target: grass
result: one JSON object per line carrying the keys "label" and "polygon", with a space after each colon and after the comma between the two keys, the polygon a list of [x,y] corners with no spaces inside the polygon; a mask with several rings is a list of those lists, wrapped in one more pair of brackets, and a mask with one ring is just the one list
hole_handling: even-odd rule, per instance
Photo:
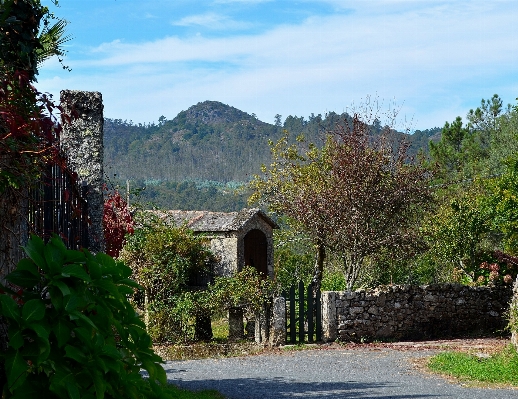
{"label": "grass", "polygon": [[428,364],[428,368],[435,372],[457,378],[462,381],[468,381],[489,384],[493,384],[518,387],[518,352],[510,345],[505,348],[491,355],[483,356],[472,353],[454,352],[444,352],[432,357]]}
{"label": "grass", "polygon": [[197,392],[185,390],[177,387],[173,385],[169,385],[167,389],[169,394],[176,399],[225,399],[225,397],[218,392],[213,390],[195,391]]}

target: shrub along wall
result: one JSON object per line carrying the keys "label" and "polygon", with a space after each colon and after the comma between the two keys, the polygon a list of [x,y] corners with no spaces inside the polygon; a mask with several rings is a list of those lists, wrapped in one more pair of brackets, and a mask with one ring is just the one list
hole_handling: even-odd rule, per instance
{"label": "shrub along wall", "polygon": [[442,284],[423,286],[387,286],[368,291],[360,290],[353,292],[326,292],[322,293],[323,315],[323,337],[325,341],[351,341],[379,339],[412,340],[460,337],[470,335],[488,335],[503,331],[507,324],[506,314],[512,295],[512,289],[508,287],[471,287],[454,284]]}

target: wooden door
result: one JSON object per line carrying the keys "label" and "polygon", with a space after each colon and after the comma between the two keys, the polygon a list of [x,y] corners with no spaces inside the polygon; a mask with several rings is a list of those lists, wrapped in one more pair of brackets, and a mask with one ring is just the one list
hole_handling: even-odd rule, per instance
{"label": "wooden door", "polygon": [[244,251],[245,265],[254,267],[260,273],[263,278],[266,278],[268,274],[267,265],[267,239],[265,234],[261,230],[255,229],[247,233],[244,239]]}

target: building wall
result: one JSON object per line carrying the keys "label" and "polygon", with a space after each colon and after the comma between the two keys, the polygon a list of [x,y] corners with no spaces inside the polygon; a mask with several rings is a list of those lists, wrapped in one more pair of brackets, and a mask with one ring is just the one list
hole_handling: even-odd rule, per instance
{"label": "building wall", "polygon": [[503,331],[507,323],[506,314],[512,294],[511,288],[470,287],[453,284],[443,284],[441,285],[415,286],[389,286],[367,291],[363,290],[352,292],[324,292],[322,296],[323,316],[323,332],[324,340],[331,341],[338,339],[344,341],[355,341],[363,339],[388,339],[403,340],[457,337],[473,334],[484,335]]}
{"label": "building wall", "polygon": [[232,232],[228,233],[222,233],[211,235],[211,250],[219,259],[218,263],[215,265],[214,272],[216,276],[223,276],[228,277],[238,271],[238,241],[237,232]]}

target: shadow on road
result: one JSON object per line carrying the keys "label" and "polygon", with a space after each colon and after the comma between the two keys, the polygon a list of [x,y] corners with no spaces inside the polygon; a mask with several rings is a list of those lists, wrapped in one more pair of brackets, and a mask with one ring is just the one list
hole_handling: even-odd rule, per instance
{"label": "shadow on road", "polygon": [[219,380],[213,379],[200,380],[186,381],[181,381],[181,370],[177,370],[171,375],[172,370],[168,370],[169,382],[182,388],[193,390],[215,389],[230,399],[276,399],[290,397],[337,399],[355,398],[368,399],[411,399],[439,397],[444,395],[410,394],[400,394],[396,393],[398,386],[392,383],[367,383],[351,381],[338,382],[320,382],[302,383],[298,381],[292,381],[288,378],[277,377],[269,379],[249,378],[223,379]]}

